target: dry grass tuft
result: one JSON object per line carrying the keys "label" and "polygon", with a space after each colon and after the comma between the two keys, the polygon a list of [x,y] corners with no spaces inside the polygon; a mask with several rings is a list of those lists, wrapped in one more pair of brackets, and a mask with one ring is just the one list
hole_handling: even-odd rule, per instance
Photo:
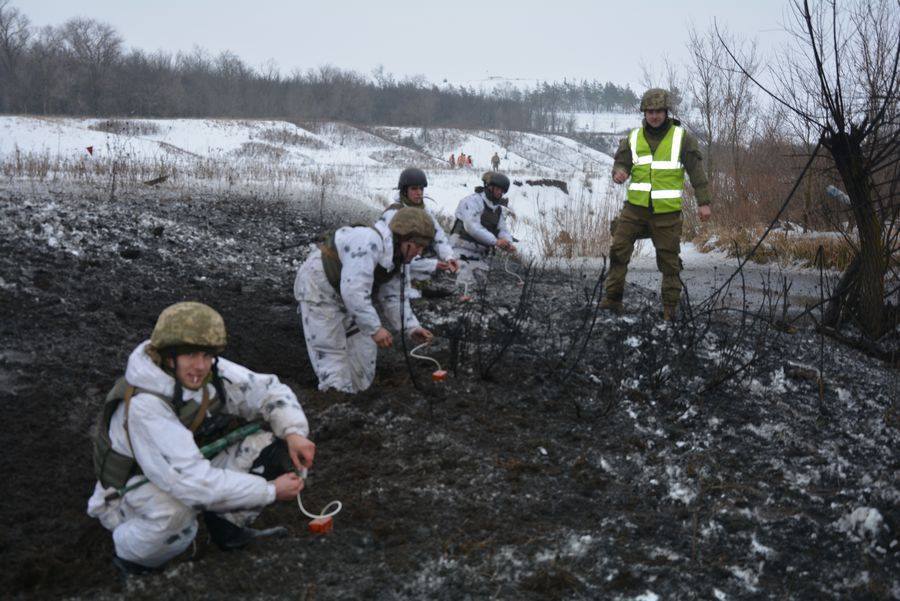
{"label": "dry grass tuft", "polygon": [[[824,268],[842,270],[852,261],[854,251],[849,242],[841,235],[835,232],[810,232],[802,234],[791,232],[774,231],[769,233],[762,245],[756,251],[752,260],[759,264],[776,263],[783,266],[798,265],[805,267],[818,267],[817,258],[820,246],[823,248]],[[752,228],[703,228],[693,240],[700,252],[722,251],[733,257],[745,257],[755,246],[764,230],[761,226]]]}
{"label": "dry grass tuft", "polygon": [[306,136],[286,128],[270,128],[261,132],[258,137],[263,140],[272,143],[319,150],[328,148],[328,145],[317,139],[310,136]]}
{"label": "dry grass tuft", "polygon": [[539,210],[540,219],[531,224],[538,235],[538,244],[541,255],[548,257],[564,258],[585,257],[598,257],[608,255],[611,241],[610,224],[616,213],[618,204],[614,199],[613,190],[609,189],[605,198],[598,202],[592,201],[591,197],[583,195],[569,203],[559,207]]}
{"label": "dry grass tuft", "polygon": [[160,128],[154,123],[139,121],[109,119],[90,125],[88,129],[119,135],[136,136],[140,136],[156,134],[160,132]]}

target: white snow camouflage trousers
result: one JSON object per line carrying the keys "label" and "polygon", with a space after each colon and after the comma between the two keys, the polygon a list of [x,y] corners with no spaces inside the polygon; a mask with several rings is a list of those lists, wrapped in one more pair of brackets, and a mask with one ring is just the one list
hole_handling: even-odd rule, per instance
{"label": "white snow camouflage trousers", "polygon": [[[151,483],[147,484],[128,492],[121,498],[102,507],[89,508],[89,513],[96,516],[104,527],[112,531],[116,555],[122,559],[153,568],[160,566],[185,551],[195,538],[198,526],[197,515],[203,509],[189,507]],[[276,439],[271,432],[257,432],[225,449],[210,461],[213,466],[236,471],[249,472],[259,453]],[[238,526],[245,527],[255,519],[263,508],[248,508],[242,511],[219,515]],[[128,481],[128,485],[134,484],[145,477],[139,474]],[[259,467],[261,474],[264,467]]]}
{"label": "white snow camouflage trousers", "polygon": [[300,301],[299,308],[306,345],[311,364],[319,380],[319,389],[323,391],[333,388],[341,392],[354,393],[370,388],[375,375],[378,348],[372,338],[360,332],[342,305],[327,303],[317,303]]}
{"label": "white snow camouflage trousers", "polygon": [[340,298],[326,280],[322,266],[320,251],[314,250],[298,272],[297,280],[303,283],[303,291],[300,295],[298,310],[310,362],[319,380],[319,389],[323,391],[332,388],[342,392],[353,393],[368,389],[374,380],[378,350],[376,345],[370,336],[360,332]]}
{"label": "white snow camouflage trousers", "polygon": [[490,248],[467,240],[455,234],[450,237],[454,252],[459,258],[460,267],[456,277],[457,287],[467,294],[472,295],[484,282],[483,278],[490,269],[488,261]]}

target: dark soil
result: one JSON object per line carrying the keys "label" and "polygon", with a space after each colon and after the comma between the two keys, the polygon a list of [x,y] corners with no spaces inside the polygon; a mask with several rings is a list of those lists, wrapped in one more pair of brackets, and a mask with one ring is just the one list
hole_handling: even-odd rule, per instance
{"label": "dark soil", "polygon": [[[418,316],[441,337],[431,353],[452,371],[446,383],[431,384],[427,363],[413,362],[416,388],[401,352],[384,353],[373,389],[354,397],[316,391],[291,293],[295,270],[321,228],[299,203],[151,189],[119,191],[118,200],[73,187],[7,188],[0,191],[0,388],[5,420],[2,432],[3,528],[0,549],[0,590],[4,597],[148,598],[461,599],[674,599],[900,599],[899,487],[900,389],[897,371],[806,331],[788,335],[754,319],[716,321],[707,313],[669,327],[660,323],[652,293],[632,294],[632,311],[622,318],[593,313],[595,275],[519,270],[527,285],[498,269],[476,303],[461,304],[455,295],[414,301]],[[93,484],[88,434],[103,396],[166,305],[187,299],[207,302],[224,314],[230,338],[226,356],[257,371],[274,373],[293,387],[307,412],[319,454],[302,501],[314,511],[337,498],[345,504],[330,535],[313,536],[291,502],[266,508],[259,525],[287,525],[289,537],[260,540],[244,551],[225,553],[208,543],[202,528],[195,548],[171,563],[163,574],[121,581],[113,567],[111,535],[84,512]],[[849,516],[861,507],[871,512],[865,524]]]}

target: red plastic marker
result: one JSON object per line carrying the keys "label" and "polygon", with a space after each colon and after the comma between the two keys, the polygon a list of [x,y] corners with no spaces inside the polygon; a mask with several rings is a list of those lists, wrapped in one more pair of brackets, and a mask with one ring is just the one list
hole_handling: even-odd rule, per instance
{"label": "red plastic marker", "polygon": [[446,380],[447,376],[447,370],[437,370],[432,373],[432,378],[433,382],[441,382]]}
{"label": "red plastic marker", "polygon": [[309,522],[308,528],[311,533],[318,534],[323,534],[333,531],[333,520],[331,516],[327,517],[314,519]]}

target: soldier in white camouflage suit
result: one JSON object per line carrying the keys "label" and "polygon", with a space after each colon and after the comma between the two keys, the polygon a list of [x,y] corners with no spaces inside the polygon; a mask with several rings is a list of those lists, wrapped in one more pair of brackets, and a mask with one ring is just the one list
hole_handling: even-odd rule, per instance
{"label": "soldier in white camouflage suit", "polygon": [[[219,356],[226,344],[226,331],[221,315],[202,303],[184,302],[167,307],[160,315],[150,339],[139,344],[130,355],[125,373],[107,397],[94,438],[94,462],[98,480],[88,504],[88,514],[99,519],[113,534],[116,567],[125,574],[138,574],[157,569],[189,547],[197,532],[197,514],[203,512],[211,540],[226,550],[243,546],[262,532],[247,527],[263,507],[277,500],[294,500],[304,483],[292,470],[311,467],[316,447],[307,437],[309,429],[306,417],[294,393],[274,375],[259,374]],[[257,432],[230,446],[209,461],[201,454],[200,445],[215,441],[242,424],[242,420],[264,420],[269,429]],[[116,492],[145,478],[150,482],[120,495]]]}
{"label": "soldier in white camouflage suit", "polygon": [[319,390],[332,389],[352,393],[368,389],[374,378],[378,348],[390,348],[393,343],[393,336],[403,330],[417,343],[431,340],[433,334],[421,326],[409,306],[409,279],[404,268],[434,240],[435,231],[432,220],[426,212],[416,208],[405,207],[398,210],[388,225],[380,220],[372,226],[341,227],[329,236],[326,241],[311,253],[298,271],[294,286],[294,294],[299,303],[302,325],[310,361],[319,380]]}
{"label": "soldier in white camouflage suit", "polygon": [[426,174],[419,168],[407,168],[400,173],[398,184],[398,193],[392,204],[387,207],[380,218],[389,225],[399,209],[406,207],[416,208],[425,211],[432,220],[435,230],[434,242],[424,251],[423,255],[431,255],[416,257],[409,265],[410,279],[415,280],[427,280],[437,271],[447,271],[455,274],[459,268],[459,263],[456,258],[447,236],[434,214],[424,205],[424,191],[428,184]]}
{"label": "soldier in white camouflage suit", "polygon": [[506,223],[507,200],[502,196],[509,190],[510,180],[506,175],[494,172],[487,172],[482,176],[483,186],[475,187],[475,192],[460,201],[455,213],[456,220],[452,229],[450,241],[454,251],[460,259],[460,268],[457,280],[458,285],[472,287],[476,282],[476,274],[489,268],[486,259],[496,248],[511,253],[517,252]]}

